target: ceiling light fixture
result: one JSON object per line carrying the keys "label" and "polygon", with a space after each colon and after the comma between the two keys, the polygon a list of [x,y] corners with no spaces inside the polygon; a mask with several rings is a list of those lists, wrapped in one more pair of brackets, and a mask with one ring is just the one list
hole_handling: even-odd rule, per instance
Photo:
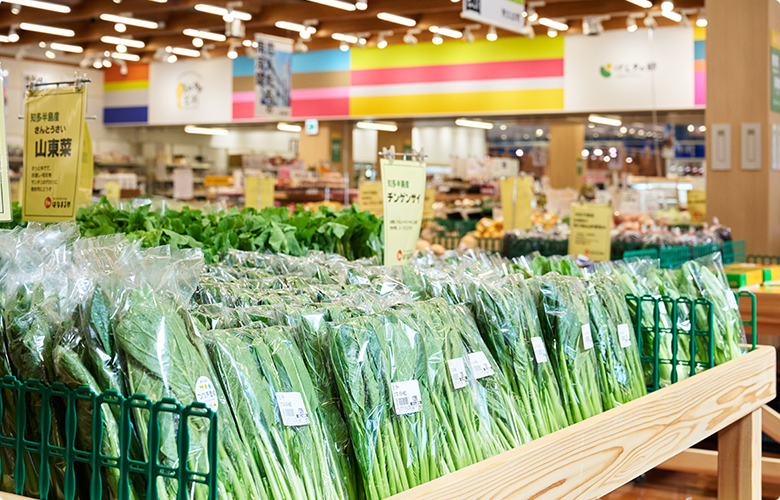
{"label": "ceiling light fixture", "polygon": [[210,32],[193,29],[183,29],[183,34],[188,36],[220,42],[224,42],[228,38],[223,34]]}
{"label": "ceiling light fixture", "polygon": [[466,25],[463,32],[463,36],[468,43],[472,43],[476,40],[473,34],[473,30],[479,30],[482,26],[479,24],[472,24],[470,25]]}
{"label": "ceiling light fixture", "polygon": [[393,122],[380,122],[360,121],[355,124],[358,129],[368,130],[372,130],[390,132],[396,132],[398,128],[397,124]]}
{"label": "ceiling light fixture", "polygon": [[102,61],[103,67],[108,68],[112,67],[112,65],[113,65],[111,61],[107,59],[105,59]]}
{"label": "ceiling light fixture", "polygon": [[309,31],[308,27],[304,25],[290,22],[283,21],[279,21],[274,24],[278,28],[298,32],[305,32],[312,33],[316,32],[316,28],[310,28],[315,31]]}
{"label": "ceiling light fixture", "polygon": [[523,35],[527,37],[527,38],[531,40],[535,38],[535,31],[533,25],[529,23],[526,23],[523,29]]}
{"label": "ceiling light fixture", "polygon": [[143,41],[126,38],[122,38],[110,36],[103,36],[100,40],[104,43],[116,45],[123,45],[127,47],[140,48],[144,48],[145,44]]}
{"label": "ceiling light fixture", "polygon": [[110,14],[101,14],[99,19],[109,22],[116,23],[150,29],[156,29],[161,26],[157,22],[134,18],[132,17],[121,16]]}
{"label": "ceiling light fixture", "polygon": [[356,9],[362,11],[367,10],[368,6],[367,4],[367,0],[357,0],[355,5]]}
{"label": "ceiling light fixture", "polygon": [[102,61],[100,60],[95,60],[92,65],[93,65],[93,68],[98,69],[102,69],[103,67]]}
{"label": "ceiling light fixture", "polygon": [[530,23],[536,22],[539,18],[538,14],[536,11],[534,6],[530,5],[527,8],[526,13],[527,21]]}
{"label": "ceiling light fixture", "polygon": [[435,45],[440,45],[443,43],[443,39],[437,32],[433,37],[432,39],[432,43]]}
{"label": "ceiling light fixture", "polygon": [[603,21],[609,20],[611,16],[587,16],[582,19],[582,30],[584,35],[589,36],[596,36],[600,35],[604,32]]}
{"label": "ceiling light fixture", "polygon": [[235,59],[239,56],[236,50],[237,44],[234,42],[232,42],[229,47],[229,52],[228,50],[227,57],[230,59]]}
{"label": "ceiling light fixture", "polygon": [[349,51],[350,47],[349,45],[346,41],[342,41],[339,46],[339,48],[342,52],[346,52]]}
{"label": "ceiling light fixture", "polygon": [[564,31],[568,30],[569,26],[567,24],[547,18],[540,18],[539,23],[546,27],[555,29],[559,31]]}
{"label": "ceiling light fixture", "polygon": [[19,38],[16,25],[12,25],[9,31],[8,40],[8,41],[12,43],[18,42]]}
{"label": "ceiling light fixture", "polygon": [[355,11],[357,7],[353,4],[339,0],[308,0],[308,1],[319,4],[327,6],[336,8],[347,11]]}
{"label": "ceiling light fixture", "polygon": [[120,53],[126,53],[127,51],[127,47],[124,45],[117,45],[116,47],[116,51]]}
{"label": "ceiling light fixture", "polygon": [[656,27],[657,23],[655,19],[651,14],[652,13],[648,13],[645,17],[643,21],[643,23],[646,27],[651,28]]}
{"label": "ceiling light fixture", "polygon": [[459,39],[464,36],[462,32],[448,28],[443,27],[441,28],[437,28],[437,32],[436,30],[435,33],[453,38]]}
{"label": "ceiling light fixture", "polygon": [[661,12],[662,16],[675,22],[681,23],[682,19],[682,15],[679,13],[669,10],[665,10]]}
{"label": "ceiling light fixture", "polygon": [[558,35],[558,31],[552,28],[548,28],[547,35],[548,37],[553,38],[557,36]]}
{"label": "ceiling light fixture", "polygon": [[302,127],[299,125],[289,124],[281,122],[277,124],[277,130],[287,132],[291,132],[298,133],[302,131]]}
{"label": "ceiling light fixture", "polygon": [[382,12],[377,14],[377,18],[389,22],[391,22],[409,27],[413,27],[418,23],[414,20],[409,18],[388,13]]}
{"label": "ceiling light fixture", "polygon": [[702,28],[707,26],[708,22],[705,15],[704,10],[701,10],[697,19],[696,24],[697,27],[702,27]]}
{"label": "ceiling light fixture", "polygon": [[297,52],[304,53],[308,52],[308,47],[304,42],[303,40],[299,38],[296,43],[295,42],[294,48]]}
{"label": "ceiling light fixture", "polygon": [[670,1],[664,1],[661,6],[662,11],[670,11],[674,10],[674,3]]}
{"label": "ceiling light fixture", "polygon": [[168,54],[166,61],[171,64],[175,63],[178,59],[176,55],[172,54],[170,54],[169,56]]}
{"label": "ceiling light fixture", "polygon": [[184,129],[185,132],[190,134],[207,135],[221,136],[225,136],[229,134],[229,130],[222,128],[212,128],[202,127],[191,125],[187,125]]}
{"label": "ceiling light fixture", "polygon": [[594,114],[590,114],[588,120],[593,123],[604,125],[614,126],[618,127],[622,125],[622,121],[618,118],[613,118]]}
{"label": "ceiling light fixture", "polygon": [[71,37],[75,36],[74,30],[53,27],[42,25],[30,23],[20,23],[19,28],[23,30],[66,37]]}
{"label": "ceiling light fixture", "polygon": [[388,43],[385,37],[393,35],[393,31],[381,31],[378,33],[378,37],[377,46],[379,49],[383,49],[387,47]]}
{"label": "ceiling light fixture", "polygon": [[631,16],[630,15],[627,19],[627,31],[629,32],[633,32],[637,31],[638,27],[635,17]]}
{"label": "ceiling light fixture", "polygon": [[415,45],[419,42],[416,36],[418,34],[422,31],[418,29],[411,29],[406,31],[408,32],[404,35],[403,40],[404,43],[410,45]]}
{"label": "ceiling light fixture", "polygon": [[192,39],[192,45],[198,48],[202,47],[204,44],[203,40],[200,38],[196,38],[198,37]]}
{"label": "ceiling light fixture", "polygon": [[228,9],[221,7],[213,6],[206,4],[196,4],[194,7],[196,11],[222,16],[223,18],[230,17],[244,21],[250,21],[252,18],[251,14],[243,12]]}
{"label": "ceiling light fixture", "polygon": [[119,33],[123,33],[126,32],[127,27],[125,26],[127,25],[120,23],[118,23],[114,25],[114,29]]}
{"label": "ceiling light fixture", "polygon": [[491,41],[495,41],[499,38],[498,37],[495,26],[490,26],[486,37],[487,40],[493,42]]}
{"label": "ceiling light fixture", "polygon": [[178,47],[174,47],[171,51],[173,54],[190,57],[200,57],[200,51],[198,50],[183,48]]}
{"label": "ceiling light fixture", "polygon": [[347,35],[339,33],[334,33],[330,36],[335,40],[345,42],[353,44],[358,42],[358,38],[356,36],[352,35]]}
{"label": "ceiling light fixture", "polygon": [[111,54],[111,58],[127,61],[136,62],[140,61],[140,56],[135,54],[132,54],[115,52]]}
{"label": "ceiling light fixture", "polygon": [[643,8],[651,8],[653,5],[651,1],[649,0],[627,0],[628,2]]}
{"label": "ceiling light fixture", "polygon": [[45,52],[45,56],[50,59],[55,59],[56,57],[56,53],[50,50],[48,50]]}
{"label": "ceiling light fixture", "polygon": [[35,0],[15,0],[7,3],[13,3],[14,5],[33,8],[55,12],[62,13],[71,13],[71,8],[67,6],[53,3]]}
{"label": "ceiling light fixture", "polygon": [[55,42],[50,44],[51,49],[57,50],[65,52],[78,53],[83,53],[83,47],[73,45],[58,43]]}
{"label": "ceiling light fixture", "polygon": [[490,130],[494,127],[493,123],[481,121],[460,118],[455,121],[456,125],[462,127],[483,129],[486,130]]}

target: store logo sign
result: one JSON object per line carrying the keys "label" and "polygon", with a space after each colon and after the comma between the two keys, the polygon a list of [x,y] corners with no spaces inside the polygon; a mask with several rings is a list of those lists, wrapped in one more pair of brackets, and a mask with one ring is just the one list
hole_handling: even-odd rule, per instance
{"label": "store logo sign", "polygon": [[196,110],[200,109],[201,100],[203,91],[203,85],[201,76],[193,72],[186,72],[181,74],[177,80],[176,95],[178,108],[184,110]]}
{"label": "store logo sign", "polygon": [[608,63],[600,66],[600,73],[603,78],[635,78],[640,77],[656,70],[656,63],[652,62],[644,64],[642,63],[635,62],[631,63],[620,63],[616,64]]}

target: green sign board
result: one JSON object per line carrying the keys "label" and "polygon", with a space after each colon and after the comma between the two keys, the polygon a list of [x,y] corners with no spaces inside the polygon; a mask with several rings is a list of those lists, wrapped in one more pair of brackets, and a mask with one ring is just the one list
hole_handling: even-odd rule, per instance
{"label": "green sign board", "polygon": [[331,162],[336,163],[340,163],[342,160],[342,139],[338,138],[333,138],[331,141]]}

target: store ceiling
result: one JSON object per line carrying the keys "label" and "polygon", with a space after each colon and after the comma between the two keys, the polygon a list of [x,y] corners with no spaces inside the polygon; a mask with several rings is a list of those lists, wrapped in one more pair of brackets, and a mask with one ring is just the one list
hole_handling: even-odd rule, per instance
{"label": "store ceiling", "polygon": [[[114,51],[116,46],[99,41],[103,36],[128,37],[144,42],[144,48],[128,48],[128,53],[137,54],[144,60],[152,60],[156,51],[170,46],[193,49],[193,38],[182,34],[186,28],[225,34],[226,25],[221,16],[195,10],[196,4],[207,4],[224,8],[228,4],[223,0],[60,0],[50,2],[71,7],[70,13],[57,13],[25,6],[16,14],[13,0],[0,0],[0,35],[7,35],[22,23],[31,23],[73,30],[73,38],[16,29],[20,39],[16,42],[0,44],[4,53],[12,53],[22,46],[28,46],[28,57],[35,58],[40,43],[60,42],[83,47],[86,53],[98,54],[107,50]],[[246,35],[242,38],[229,38],[223,42],[205,41],[211,56],[220,57],[227,55],[231,42],[241,42],[259,32],[297,39],[297,33],[277,28],[275,24],[279,21],[299,23],[309,20],[317,20],[317,31],[306,43],[311,50],[331,49],[339,47],[339,42],[330,38],[333,33],[357,34],[368,39],[367,46],[375,46],[380,31],[393,30],[393,35],[385,35],[389,44],[401,44],[408,28],[376,18],[378,13],[387,12],[413,19],[421,33],[416,36],[420,42],[430,41],[433,35],[427,28],[434,26],[463,30],[470,23],[460,18],[462,3],[449,0],[367,0],[367,9],[350,12],[304,0],[246,0],[234,9],[251,14],[251,19],[245,22]],[[589,16],[601,16],[604,29],[626,29],[628,17],[632,14],[661,11],[661,0],[653,0],[653,8],[644,9],[626,0],[548,0],[544,2],[533,2],[540,17],[566,21],[570,27],[567,33],[582,33],[582,18]],[[99,19],[102,14],[126,15],[159,23],[157,30],[127,25],[125,33],[117,33],[114,23]],[[674,9],[687,13],[693,23],[705,0],[676,0]],[[660,16],[654,17],[660,27],[680,24]],[[487,25],[473,31],[475,38],[484,38],[487,33]],[[538,24],[535,29],[536,35],[545,35],[548,29]],[[498,30],[498,36],[509,36],[509,32]],[[447,43],[468,43],[447,39]]]}

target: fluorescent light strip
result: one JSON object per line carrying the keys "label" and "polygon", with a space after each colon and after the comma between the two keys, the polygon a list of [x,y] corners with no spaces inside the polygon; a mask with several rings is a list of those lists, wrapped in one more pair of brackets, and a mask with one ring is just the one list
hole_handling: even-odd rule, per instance
{"label": "fluorescent light strip", "polygon": [[391,132],[395,132],[398,130],[398,126],[394,123],[384,122],[370,122],[362,121],[356,123],[357,129],[371,130]]}
{"label": "fluorescent light strip", "polygon": [[447,36],[453,38],[462,38],[463,35],[461,31],[454,30],[447,28],[438,28],[437,32],[438,34]]}
{"label": "fluorescent light strip", "polygon": [[415,20],[408,18],[384,12],[382,12],[377,14],[377,17],[382,20],[389,22],[391,22],[409,27],[414,27],[417,23]]}
{"label": "fluorescent light strip", "polygon": [[548,18],[540,18],[539,23],[546,27],[555,29],[559,31],[564,31],[568,30],[569,26],[567,24],[552,20]]}
{"label": "fluorescent light strip", "polygon": [[19,0],[9,1],[7,0],[6,3],[15,4],[25,7],[35,8],[54,12],[63,13],[70,13],[71,11],[70,7],[63,5],[47,2],[35,0]]}
{"label": "fluorescent light strip", "polygon": [[140,56],[135,54],[121,53],[115,52],[111,54],[111,58],[127,61],[136,62],[140,61]]}
{"label": "fluorescent light strip", "polygon": [[171,51],[173,54],[191,57],[200,57],[200,51],[192,49],[174,47]]}
{"label": "fluorescent light strip", "polygon": [[193,7],[197,10],[201,12],[208,13],[221,16],[225,16],[229,14],[235,18],[244,21],[248,21],[252,19],[251,14],[234,10],[229,12],[227,9],[221,7],[213,6],[206,4],[197,4]]}
{"label": "fluorescent light strip", "polygon": [[41,33],[67,37],[71,37],[75,36],[75,32],[72,30],[53,27],[48,26],[29,23],[21,23],[19,26],[20,29],[27,31],[37,32]]}
{"label": "fluorescent light strip", "polygon": [[109,22],[118,23],[133,26],[150,29],[157,29],[159,26],[157,22],[134,18],[130,17],[120,16],[109,14],[101,14],[99,19]]}
{"label": "fluorescent light strip", "polygon": [[343,41],[349,43],[353,43],[353,44],[358,42],[358,38],[354,36],[350,35],[346,35],[339,33],[333,33],[332,36],[333,39],[339,41]]}
{"label": "fluorescent light strip", "polygon": [[339,0],[308,0],[311,2],[323,5],[340,9],[347,11],[355,11],[357,7],[353,4]]}
{"label": "fluorescent light strip", "polygon": [[455,123],[460,127],[475,128],[487,130],[491,130],[494,127],[493,123],[473,120],[463,119],[457,119]]}
{"label": "fluorescent light strip", "polygon": [[192,29],[183,29],[183,34],[188,36],[210,40],[220,42],[226,41],[226,36],[222,34],[203,31]]}
{"label": "fluorescent light strip", "polygon": [[229,134],[229,131],[227,129],[217,128],[208,128],[195,126],[191,125],[187,125],[185,128],[185,132],[190,134],[207,135],[224,136]]}
{"label": "fluorescent light strip", "polygon": [[653,5],[651,1],[649,0],[627,0],[628,2],[643,8],[651,8]]}
{"label": "fluorescent light strip", "polygon": [[58,43],[50,43],[49,47],[52,49],[61,51],[65,52],[78,53],[83,53],[83,47],[73,45]]}
{"label": "fluorescent light strip", "polygon": [[678,23],[682,21],[682,15],[676,12],[672,11],[662,11],[661,15],[666,18]]}
{"label": "fluorescent light strip", "polygon": [[116,45],[123,45],[129,47],[137,48],[141,48],[145,47],[145,43],[141,41],[132,39],[122,38],[110,36],[103,36],[100,40],[104,43]]}
{"label": "fluorescent light strip", "polygon": [[607,117],[593,114],[589,115],[588,120],[593,123],[612,126],[621,126],[622,122],[620,119]]}
{"label": "fluorescent light strip", "polygon": [[299,33],[306,32],[312,34],[316,33],[316,28],[295,23],[288,22],[284,21],[279,21],[274,24],[278,28],[292,31],[301,32]]}
{"label": "fluorescent light strip", "polygon": [[300,125],[296,125],[284,123],[278,123],[276,128],[280,131],[291,132],[301,132],[302,128]]}

